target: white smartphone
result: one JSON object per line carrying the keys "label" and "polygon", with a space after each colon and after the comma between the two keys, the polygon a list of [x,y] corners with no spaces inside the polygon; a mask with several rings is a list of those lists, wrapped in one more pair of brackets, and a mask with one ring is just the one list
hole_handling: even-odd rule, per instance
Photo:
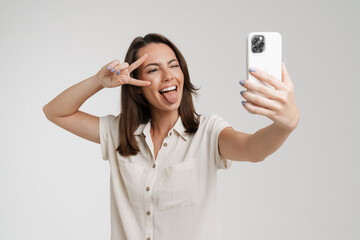
{"label": "white smartphone", "polygon": [[[275,88],[262,80],[259,80],[251,74],[248,69],[252,67],[260,69],[272,75],[276,78],[281,81],[282,73],[282,38],[279,32],[253,32],[248,34],[247,39],[247,79],[269,87],[273,89]],[[259,93],[255,92],[257,94],[263,96]]]}

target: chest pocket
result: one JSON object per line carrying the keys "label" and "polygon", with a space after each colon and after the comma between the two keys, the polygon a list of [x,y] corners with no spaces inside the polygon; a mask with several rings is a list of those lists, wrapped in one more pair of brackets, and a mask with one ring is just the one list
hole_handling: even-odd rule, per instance
{"label": "chest pocket", "polygon": [[134,208],[140,208],[141,198],[141,192],[142,180],[144,175],[143,174],[144,167],[141,165],[136,163],[128,162],[120,159],[118,160],[120,172],[125,185],[124,188],[126,191],[129,200],[131,204]]}
{"label": "chest pocket", "polygon": [[197,204],[199,200],[198,191],[198,180],[196,165],[194,159],[188,159],[191,161],[185,161],[168,167],[163,170],[160,181],[159,186],[159,210],[167,210],[173,208],[183,207],[192,205]]}

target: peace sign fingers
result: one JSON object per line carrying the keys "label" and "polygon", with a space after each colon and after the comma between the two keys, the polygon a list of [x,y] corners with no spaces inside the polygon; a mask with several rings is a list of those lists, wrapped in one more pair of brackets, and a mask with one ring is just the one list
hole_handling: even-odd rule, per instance
{"label": "peace sign fingers", "polygon": [[120,86],[124,84],[128,84],[136,86],[149,86],[151,85],[151,81],[145,80],[141,80],[135,79],[130,76],[130,73],[137,68],[145,61],[148,56],[148,54],[144,54],[144,55],[130,65],[126,62],[120,63],[121,62],[117,59],[107,65],[106,72],[101,72],[97,74],[99,76],[97,77],[101,82],[102,80],[102,85],[106,87],[115,87]]}
{"label": "peace sign fingers", "polygon": [[137,68],[145,61],[148,56],[148,55],[146,52],[144,55],[140,57],[140,58],[130,65],[128,69],[129,70],[129,74],[130,73]]}
{"label": "peace sign fingers", "polygon": [[127,85],[128,84],[136,86],[140,86],[147,87],[151,85],[151,81],[144,80],[140,80],[136,79],[130,77],[127,81]]}

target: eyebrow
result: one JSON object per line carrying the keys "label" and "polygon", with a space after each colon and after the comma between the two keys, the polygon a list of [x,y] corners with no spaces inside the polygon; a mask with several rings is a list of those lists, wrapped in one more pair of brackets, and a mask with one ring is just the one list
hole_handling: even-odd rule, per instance
{"label": "eyebrow", "polygon": [[[149,63],[151,64],[147,64],[144,68],[144,69],[149,66],[153,65],[158,66],[161,64],[157,63]],[[172,63],[174,61],[179,61],[177,59],[173,59],[169,61],[168,64]]]}

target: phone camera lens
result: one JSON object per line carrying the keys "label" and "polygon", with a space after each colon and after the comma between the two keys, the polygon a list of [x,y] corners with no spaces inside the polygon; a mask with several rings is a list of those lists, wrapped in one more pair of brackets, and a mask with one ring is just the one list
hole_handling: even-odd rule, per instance
{"label": "phone camera lens", "polygon": [[257,52],[257,48],[258,50],[257,46],[254,46],[252,49],[253,52]]}
{"label": "phone camera lens", "polygon": [[256,38],[255,36],[252,41],[252,43],[256,43],[258,40],[257,36]]}
{"label": "phone camera lens", "polygon": [[264,42],[260,42],[259,44],[259,48],[260,46],[261,48],[264,46]]}

